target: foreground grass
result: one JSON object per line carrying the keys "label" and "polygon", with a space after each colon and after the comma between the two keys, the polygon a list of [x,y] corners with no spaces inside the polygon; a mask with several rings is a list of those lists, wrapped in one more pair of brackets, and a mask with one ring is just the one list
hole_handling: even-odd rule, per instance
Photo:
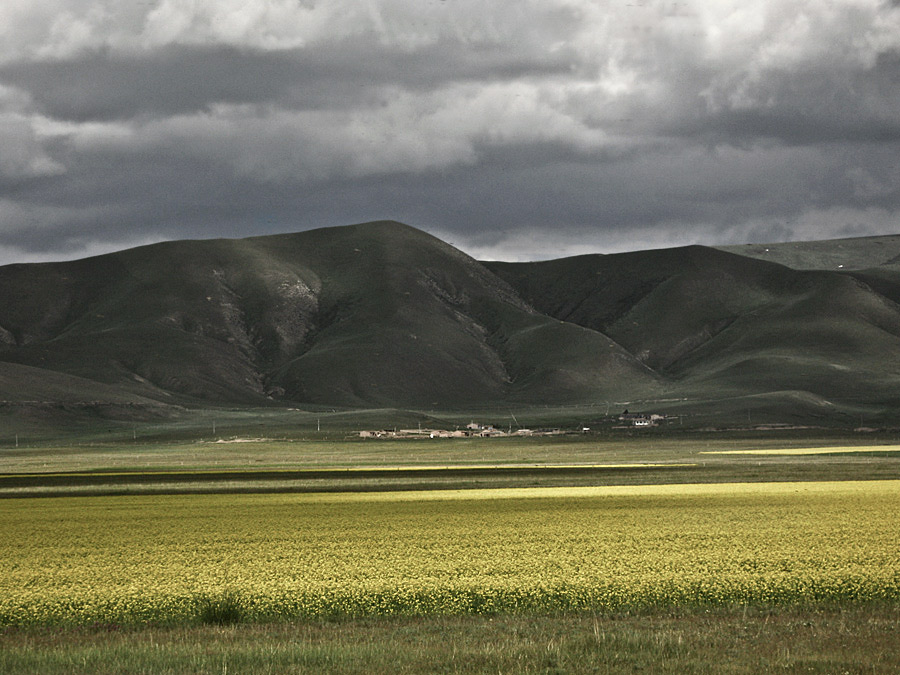
{"label": "foreground grass", "polygon": [[0,672],[11,675],[19,673],[163,674],[284,673],[685,673],[900,673],[900,605],[890,604],[839,608],[797,609],[721,608],[717,610],[606,615],[578,614],[517,616],[401,618],[222,626],[120,628],[116,627],[8,629],[0,634]]}

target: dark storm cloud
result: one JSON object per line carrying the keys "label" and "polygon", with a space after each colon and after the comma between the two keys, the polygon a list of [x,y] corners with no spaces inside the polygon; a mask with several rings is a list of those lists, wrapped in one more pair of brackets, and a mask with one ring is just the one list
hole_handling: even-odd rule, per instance
{"label": "dark storm cloud", "polygon": [[0,83],[27,92],[42,112],[56,118],[76,121],[129,119],[144,116],[161,116],[201,111],[216,103],[281,105],[298,110],[350,105],[382,96],[384,87],[399,87],[415,91],[433,89],[448,81],[484,81],[514,79],[523,75],[540,76],[567,71],[569,62],[562,54],[536,59],[477,46],[465,51],[447,43],[436,44],[412,54],[386,50],[366,39],[311,50],[295,49],[270,52],[226,46],[178,46],[140,55],[111,53],[107,51],[81,53],[71,58],[42,61],[19,61],[0,66]]}
{"label": "dark storm cloud", "polygon": [[669,134],[700,137],[708,142],[738,144],[767,139],[797,145],[838,142],[867,143],[900,142],[900,54],[882,54],[872,68],[842,74],[828,70],[778,73],[756,85],[752,101],[740,106],[712,105],[679,118],[665,128]]}
{"label": "dark storm cloud", "polygon": [[688,243],[733,243],[761,238],[810,238],[900,231],[900,9],[879,0],[639,3],[556,0],[480,3],[474,0],[432,1],[161,0],[132,6],[104,0],[55,0],[45,5],[8,4],[0,12],[0,262],[85,254],[159,239],[254,235],[392,217],[429,230],[480,256],[522,258]]}
{"label": "dark storm cloud", "polygon": [[78,121],[128,119],[143,115],[157,116],[202,110],[212,102],[251,102],[275,98],[295,79],[284,59],[255,54],[244,54],[233,48],[177,48],[148,55],[116,55],[107,53],[90,53],[63,60],[17,62],[0,67],[0,82],[27,92],[43,113],[59,119]]}

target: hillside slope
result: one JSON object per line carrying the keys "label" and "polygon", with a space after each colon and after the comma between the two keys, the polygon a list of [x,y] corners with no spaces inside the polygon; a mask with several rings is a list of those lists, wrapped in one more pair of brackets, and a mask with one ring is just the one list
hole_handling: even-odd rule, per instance
{"label": "hillside slope", "polygon": [[748,244],[716,247],[723,251],[776,263],[798,270],[864,270],[891,264],[900,258],[900,235],[895,234],[830,240],[803,241],[760,244]]}
{"label": "hillside slope", "polygon": [[854,244],[854,269],[806,269],[832,259],[827,244],[818,241],[793,268],[772,261],[701,246],[611,255],[591,255],[537,263],[481,263],[434,237],[398,222],[379,222],[249,239],[169,242],[73,262],[0,267],[0,404],[8,409],[91,410],[103,415],[159,415],[188,406],[314,405],[353,408],[453,409],[515,405],[566,406],[642,400],[659,411],[696,401],[700,407],[733,413],[766,407],[769,418],[843,414],[853,418],[862,409],[886,417],[900,405],[900,264],[869,241]]}
{"label": "hillside slope", "polygon": [[70,263],[0,267],[0,339],[4,344],[0,359],[118,386],[136,396],[183,402],[195,400],[257,404],[271,400],[350,406],[456,406],[497,401],[579,401],[623,390],[648,392],[657,384],[654,375],[629,353],[598,332],[538,314],[484,266],[434,237],[398,223],[381,222],[252,239],[166,243]]}
{"label": "hillside slope", "polygon": [[900,287],[885,269],[867,274],[793,270],[782,265],[697,246],[608,256],[588,256],[538,263],[488,263],[488,267],[518,290],[540,312],[605,333],[665,378],[673,395],[720,399],[777,392],[803,392],[828,403],[896,405],[900,376]]}

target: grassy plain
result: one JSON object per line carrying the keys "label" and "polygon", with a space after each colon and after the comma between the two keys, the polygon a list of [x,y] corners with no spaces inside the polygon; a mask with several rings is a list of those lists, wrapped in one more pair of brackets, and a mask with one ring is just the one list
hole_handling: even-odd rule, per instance
{"label": "grassy plain", "polygon": [[352,432],[332,430],[265,439],[249,436],[224,437],[218,440],[123,440],[104,442],[79,440],[69,443],[37,443],[0,449],[0,496],[83,494],[152,494],[186,492],[294,492],[556,486],[636,485],[641,484],[890,479],[900,476],[900,460],[896,434],[856,435],[689,434],[618,431],[614,433],[517,438],[472,439],[376,440],[354,438]]}
{"label": "grassy plain", "polygon": [[[177,440],[33,445],[0,451],[0,598],[7,626],[0,629],[0,673],[436,672],[746,672],[891,673],[900,670],[898,585],[900,490],[896,438],[811,436],[634,434],[490,440],[361,441],[331,430],[294,439],[222,443]],[[74,497],[98,489],[136,493],[105,497]],[[766,455],[704,454],[761,449],[780,452]],[[384,492],[321,494],[329,483],[333,488]],[[312,494],[184,494],[188,492],[279,492]],[[582,486],[574,491],[520,488],[555,485]],[[362,483],[352,481],[361,468],[374,470]],[[295,475],[303,471],[324,471],[315,481]],[[264,471],[284,474],[262,481]]]}

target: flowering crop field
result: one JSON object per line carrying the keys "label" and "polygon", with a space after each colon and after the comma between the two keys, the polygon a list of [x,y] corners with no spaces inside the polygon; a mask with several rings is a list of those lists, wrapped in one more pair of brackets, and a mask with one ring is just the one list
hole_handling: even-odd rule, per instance
{"label": "flowering crop field", "polygon": [[0,499],[0,625],[226,621],[345,615],[364,616],[621,609],[638,607],[746,603],[782,605],[827,602],[897,601],[900,596],[900,481],[639,486],[310,495],[177,495]]}

